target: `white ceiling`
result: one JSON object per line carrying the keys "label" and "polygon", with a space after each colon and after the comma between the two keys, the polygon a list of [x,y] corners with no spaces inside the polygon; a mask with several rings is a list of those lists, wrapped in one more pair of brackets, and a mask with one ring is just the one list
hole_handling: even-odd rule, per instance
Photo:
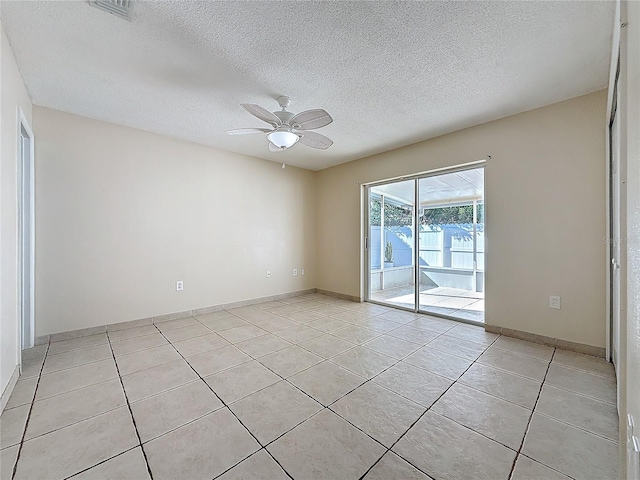
{"label": "white ceiling", "polygon": [[[595,1],[496,1],[492,2],[298,1],[136,2],[132,23],[89,6],[86,1],[1,1],[2,19],[28,90],[35,104],[201,143],[244,154],[317,170],[604,88],[607,83],[614,3]],[[324,107],[334,118],[334,123],[317,131],[335,140],[326,152],[299,145],[283,153],[270,153],[264,136],[225,136],[226,129],[267,126],[240,108],[239,103],[255,103],[277,111],[276,96],[290,95],[292,112]]]}
{"label": "white ceiling", "polygon": [[[419,180],[419,198],[420,206],[437,205],[483,199],[484,195],[484,168],[475,168],[454,172],[426,177]],[[375,186],[371,189],[373,193],[383,194],[389,198],[408,205],[413,205],[415,201],[414,194],[414,179]]]}

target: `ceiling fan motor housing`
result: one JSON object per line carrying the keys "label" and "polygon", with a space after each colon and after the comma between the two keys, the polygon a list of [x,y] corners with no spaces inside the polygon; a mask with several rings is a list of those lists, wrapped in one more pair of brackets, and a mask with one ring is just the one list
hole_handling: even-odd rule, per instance
{"label": "ceiling fan motor housing", "polygon": [[293,113],[283,110],[284,111],[279,111],[273,112],[281,121],[284,125],[285,124],[289,125],[289,121],[294,115]]}
{"label": "ceiling fan motor housing", "polygon": [[276,99],[281,108],[284,109],[288,108],[290,104],[290,97],[286,96],[280,96]]}

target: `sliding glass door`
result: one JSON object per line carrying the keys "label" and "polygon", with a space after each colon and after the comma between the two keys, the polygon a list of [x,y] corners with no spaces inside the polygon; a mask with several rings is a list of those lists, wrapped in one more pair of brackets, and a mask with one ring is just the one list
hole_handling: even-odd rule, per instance
{"label": "sliding glass door", "polygon": [[478,168],[418,179],[420,208],[419,216],[420,232],[419,239],[420,271],[419,309],[426,312],[440,314],[468,320],[484,321],[484,168]]}
{"label": "sliding glass door", "polygon": [[368,186],[368,255],[369,263],[368,300],[396,307],[476,322],[484,322],[484,167],[476,167],[377,185]]}
{"label": "sliding glass door", "polygon": [[370,300],[406,308],[415,309],[415,243],[414,239],[415,225],[415,181],[409,180],[377,186],[369,189],[369,204]]}

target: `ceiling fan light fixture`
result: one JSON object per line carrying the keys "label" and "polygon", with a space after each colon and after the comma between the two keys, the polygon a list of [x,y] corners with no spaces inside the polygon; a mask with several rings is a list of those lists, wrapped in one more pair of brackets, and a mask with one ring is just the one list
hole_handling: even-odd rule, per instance
{"label": "ceiling fan light fixture", "polygon": [[269,141],[278,147],[286,149],[292,147],[300,138],[300,137],[286,128],[281,127],[270,133],[267,137]]}
{"label": "ceiling fan light fixture", "polygon": [[260,134],[267,133],[269,151],[276,152],[285,150],[299,143],[316,149],[325,150],[333,144],[332,140],[321,134],[311,131],[325,126],[333,122],[332,118],[324,109],[313,109],[294,114],[285,109],[289,104],[289,97],[282,96],[278,98],[278,104],[282,107],[282,111],[271,112],[256,104],[241,104],[242,108],[255,117],[269,124],[272,129],[260,128],[246,128],[227,130],[225,134],[232,135]]}

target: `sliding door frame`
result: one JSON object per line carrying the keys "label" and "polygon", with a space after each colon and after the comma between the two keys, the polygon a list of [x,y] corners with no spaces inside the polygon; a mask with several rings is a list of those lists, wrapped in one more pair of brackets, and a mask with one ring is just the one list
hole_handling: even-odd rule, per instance
{"label": "sliding door frame", "polygon": [[[18,299],[19,323],[17,331],[18,339],[18,363],[22,365],[22,350],[33,347],[35,343],[35,152],[35,139],[33,131],[22,109],[18,107],[17,124],[18,128],[17,143],[17,193],[18,221],[17,230],[19,242],[18,249]],[[28,147],[28,151],[25,151],[25,143]]]}
{"label": "sliding door frame", "polygon": [[[394,308],[415,313],[420,313],[484,327],[484,322],[460,318],[440,313],[431,312],[420,309],[419,296],[420,292],[419,283],[420,278],[419,257],[419,236],[418,232],[419,203],[420,199],[419,190],[419,180],[426,178],[468,170],[486,167],[486,160],[480,160],[456,166],[443,168],[406,176],[397,177],[385,180],[363,184],[363,213],[364,227],[363,249],[365,258],[364,265],[364,301],[383,306],[389,306],[391,304],[371,299],[371,242],[370,235],[371,231],[370,218],[371,189],[375,187],[407,181],[414,180],[414,198],[413,221],[415,226],[413,234],[414,291],[414,308],[395,305],[391,305]],[[483,205],[485,203],[483,194]]]}

